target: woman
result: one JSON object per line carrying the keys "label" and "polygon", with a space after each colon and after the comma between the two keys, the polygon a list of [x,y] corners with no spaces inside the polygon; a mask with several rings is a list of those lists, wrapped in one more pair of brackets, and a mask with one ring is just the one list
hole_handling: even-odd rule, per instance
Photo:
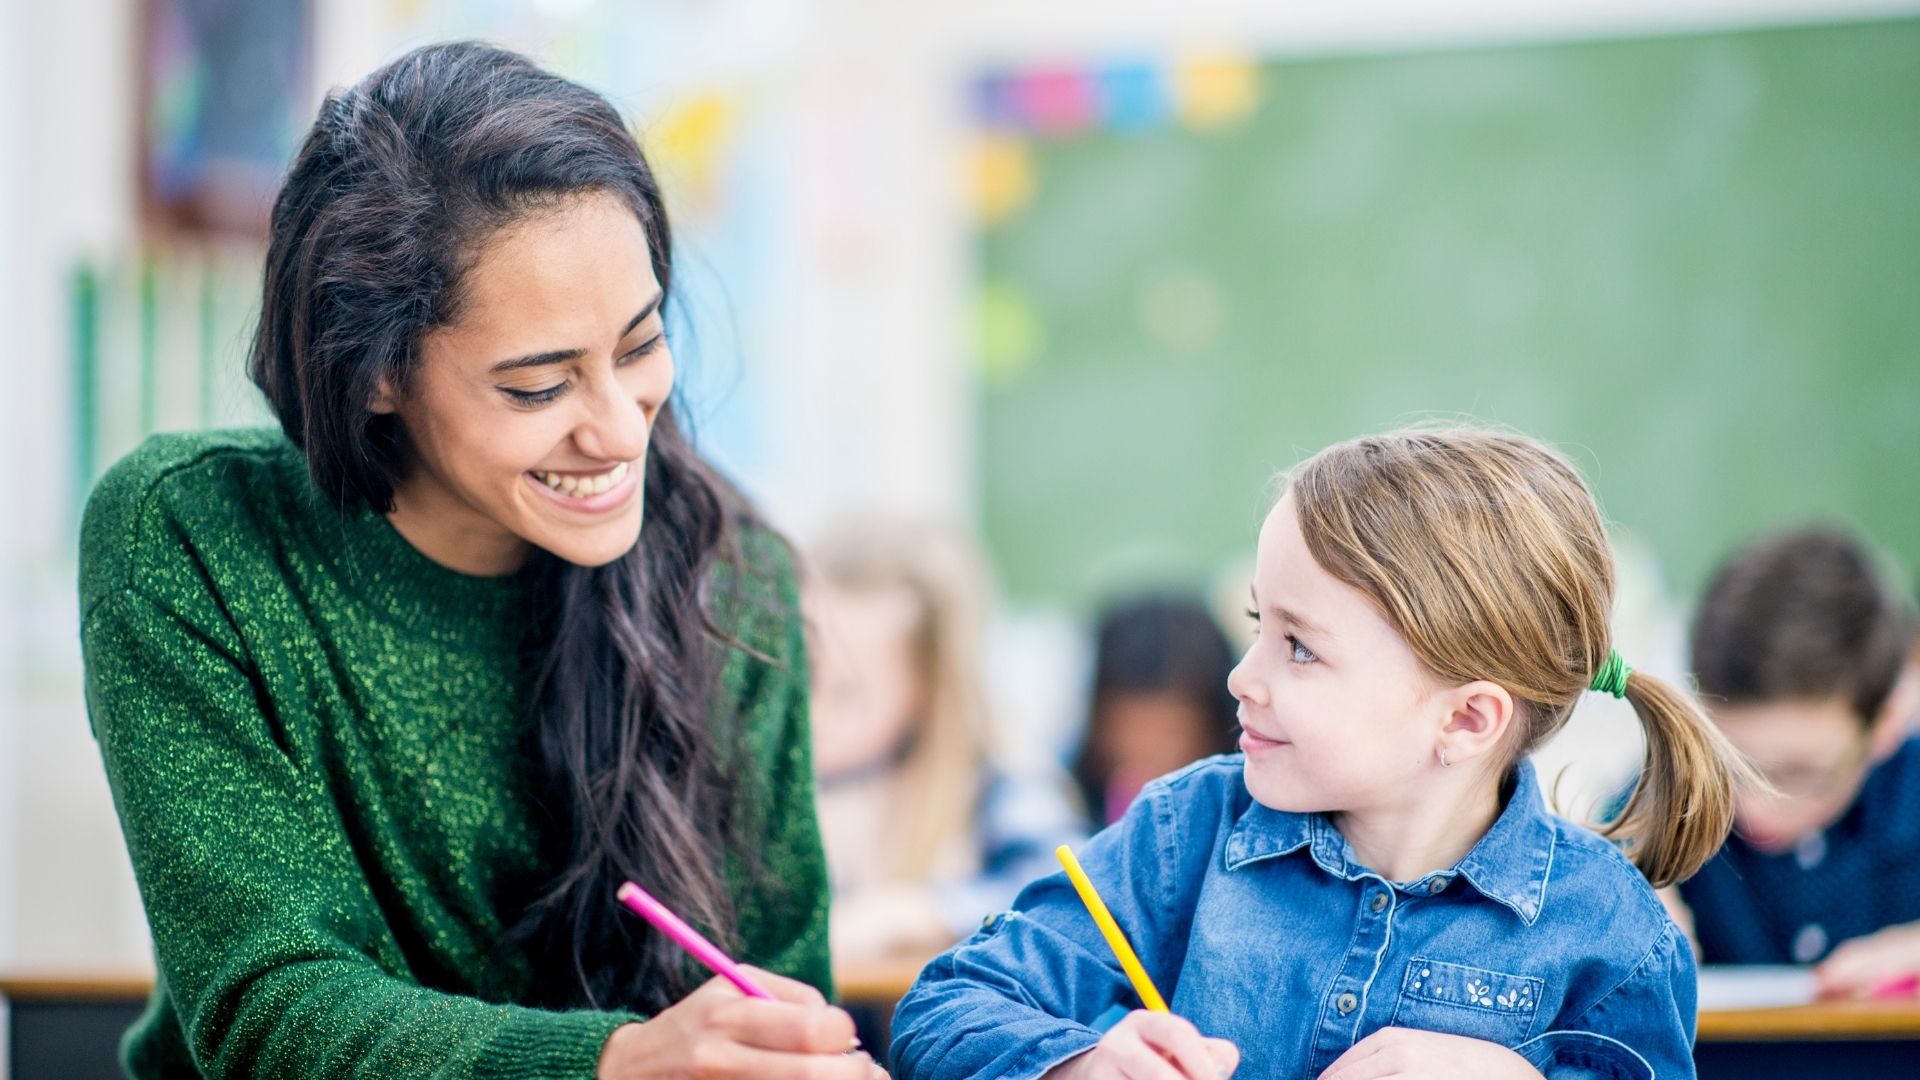
{"label": "woman", "polygon": [[1177,592],[1154,592],[1112,602],[1100,615],[1095,633],[1094,670],[1086,731],[1072,767],[1092,823],[1097,829],[1118,821],[1148,781],[1208,756],[1236,751],[1238,734],[1238,706],[1226,688],[1226,677],[1237,661],[1231,645],[1202,602]]}
{"label": "woman", "polygon": [[[826,879],[812,806],[803,647],[785,550],[690,449],[670,401],[674,365],[661,329],[672,261],[659,190],[633,139],[606,101],[501,49],[461,43],[418,49],[326,101],[276,201],[251,370],[282,430],[155,438],[114,468],[92,496],[83,533],[81,583],[90,711],[153,931],[159,975],[151,1005],[122,1048],[133,1076],[468,1077],[821,1076],[867,1080],[847,1016],[827,1004]],[[632,878],[753,964],[782,1001],[751,1000],[702,973],[613,900]]]}

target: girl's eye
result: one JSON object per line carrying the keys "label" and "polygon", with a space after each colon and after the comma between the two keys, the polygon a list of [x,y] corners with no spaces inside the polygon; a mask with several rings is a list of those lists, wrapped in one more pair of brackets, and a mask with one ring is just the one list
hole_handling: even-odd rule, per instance
{"label": "girl's eye", "polygon": [[542,405],[558,398],[566,389],[568,384],[564,382],[550,387],[534,391],[526,391],[503,387],[499,388],[517,403],[528,406]]}
{"label": "girl's eye", "polygon": [[1252,624],[1254,633],[1257,637],[1260,623],[1258,612],[1250,608],[1245,610],[1245,614]]}
{"label": "girl's eye", "polygon": [[1287,635],[1286,639],[1291,647],[1290,660],[1295,663],[1305,664],[1317,661],[1317,656],[1297,638],[1292,635]]}

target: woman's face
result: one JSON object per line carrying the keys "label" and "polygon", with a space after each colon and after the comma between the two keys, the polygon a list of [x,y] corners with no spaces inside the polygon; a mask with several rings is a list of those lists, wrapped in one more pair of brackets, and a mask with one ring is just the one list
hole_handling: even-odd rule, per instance
{"label": "woman's face", "polygon": [[615,195],[592,192],[524,217],[486,241],[462,283],[465,301],[457,322],[431,331],[420,342],[419,364],[403,396],[383,387],[374,409],[399,416],[415,455],[396,491],[395,527],[430,558],[465,573],[497,575],[513,572],[536,546],[579,566],[605,565],[634,547],[642,524],[644,461],[652,428],[673,386],[674,370],[660,311],[662,296],[643,228],[633,211]]}

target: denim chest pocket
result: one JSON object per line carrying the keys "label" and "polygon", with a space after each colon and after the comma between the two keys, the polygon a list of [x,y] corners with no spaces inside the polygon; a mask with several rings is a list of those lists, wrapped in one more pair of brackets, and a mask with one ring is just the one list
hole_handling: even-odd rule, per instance
{"label": "denim chest pocket", "polygon": [[1459,1035],[1512,1046],[1526,1040],[1532,1030],[1544,988],[1542,979],[1416,957],[1407,966],[1391,1025]]}

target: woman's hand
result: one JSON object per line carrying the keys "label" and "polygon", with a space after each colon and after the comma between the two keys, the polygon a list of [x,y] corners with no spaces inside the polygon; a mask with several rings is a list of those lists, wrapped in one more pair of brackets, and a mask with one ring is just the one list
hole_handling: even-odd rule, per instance
{"label": "woman's hand", "polygon": [[845,1011],[828,1005],[822,995],[809,985],[749,967],[751,977],[781,1000],[771,1001],[748,997],[718,976],[647,1022],[623,1025],[605,1043],[596,1071],[597,1080],[885,1080],[885,1075],[866,1053],[849,1053],[856,1045],[853,1022]]}
{"label": "woman's hand", "polygon": [[1378,1030],[1355,1044],[1320,1075],[1320,1080],[1374,1080],[1391,1077],[1419,1077],[1434,1080],[1540,1080],[1541,1074],[1508,1047],[1487,1041],[1408,1028],[1389,1027]]}
{"label": "woman's hand", "polygon": [[1045,1073],[1045,1080],[1216,1080],[1231,1075],[1240,1060],[1237,1048],[1227,1040],[1204,1037],[1188,1020],[1170,1014],[1136,1010],[1110,1029],[1093,1049]]}
{"label": "woman's hand", "polygon": [[1821,997],[1913,996],[1920,991],[1914,984],[1914,977],[1920,974],[1920,923],[1907,923],[1887,927],[1875,933],[1843,942],[1815,970]]}

